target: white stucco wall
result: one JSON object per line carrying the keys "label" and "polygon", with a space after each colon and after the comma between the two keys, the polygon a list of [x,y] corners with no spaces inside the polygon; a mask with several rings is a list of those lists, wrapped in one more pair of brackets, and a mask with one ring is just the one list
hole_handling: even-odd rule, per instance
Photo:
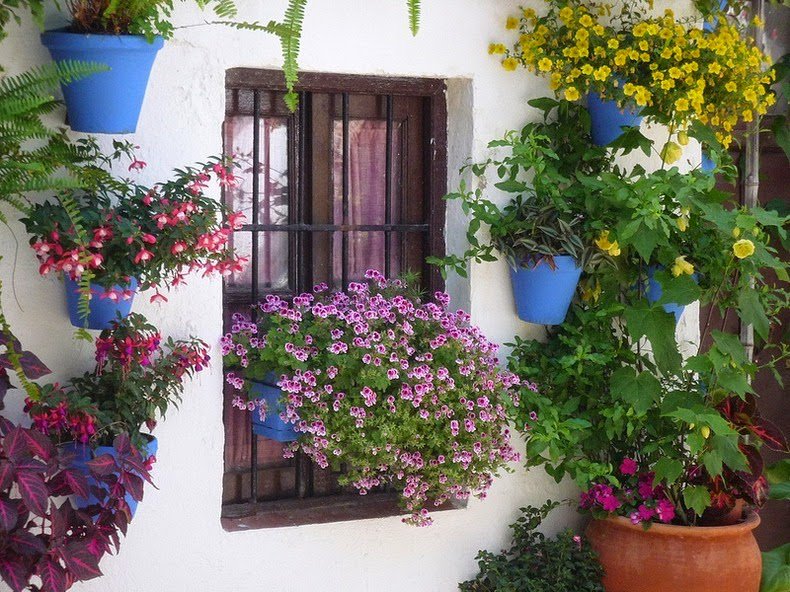
{"label": "white stucco wall", "polygon": [[[217,592],[388,591],[445,592],[476,572],[475,554],[479,548],[499,549],[507,542],[508,526],[522,505],[573,495],[572,487],[559,488],[540,469],[527,473],[522,467],[496,481],[486,501],[471,500],[468,509],[437,514],[435,526],[423,529],[408,527],[395,518],[229,533],[220,527],[221,482],[223,469],[222,372],[217,342],[221,334],[221,282],[196,279],[171,294],[168,305],[150,305],[145,294],[134,305],[165,333],[180,338],[194,333],[213,345],[214,364],[186,388],[184,405],[157,428],[160,450],[154,476],[158,489],[148,489],[118,556],[103,559],[104,578],[73,587],[78,592]],[[503,20],[522,3],[515,0],[426,0],[421,34],[410,37],[403,0],[335,0],[309,3],[300,67],[305,70],[467,79],[471,84],[455,83],[450,103],[450,179],[466,156],[481,157],[488,141],[527,121],[527,99],[547,93],[544,82],[523,72],[507,73],[487,53],[488,42],[504,38]],[[180,30],[157,56],[137,133],[129,138],[141,146],[140,158],[150,164],[141,176],[144,182],[164,179],[171,169],[221,152],[225,69],[242,66],[276,69],[280,65],[279,43],[269,36],[205,26]],[[64,379],[91,367],[92,346],[72,340],[60,282],[41,278],[21,224],[14,225],[18,246],[5,230],[0,235],[0,276],[4,282],[6,314],[20,339]],[[474,267],[469,292],[460,284],[450,284],[462,302],[470,298],[474,320],[492,338],[502,343],[531,329],[516,319],[504,264]],[[25,21],[0,47],[0,63],[12,74],[49,60],[32,23]],[[284,1],[240,1],[242,19],[267,21],[282,15]],[[578,520],[570,509],[556,512],[547,528],[553,530]],[[200,23],[201,14],[179,5],[177,24]],[[11,393],[6,411],[19,416],[19,395]],[[460,232],[458,215],[451,215],[450,235]],[[54,14],[49,26],[61,24]],[[62,124],[63,112],[52,120]]]}

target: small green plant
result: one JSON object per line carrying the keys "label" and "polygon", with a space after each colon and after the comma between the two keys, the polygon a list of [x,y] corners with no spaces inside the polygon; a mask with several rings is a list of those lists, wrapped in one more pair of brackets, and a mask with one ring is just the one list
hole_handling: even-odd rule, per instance
{"label": "small green plant", "polygon": [[541,508],[530,507],[522,508],[522,516],[510,527],[513,531],[513,542],[510,548],[497,554],[482,550],[477,557],[480,572],[475,579],[459,584],[461,592],[603,592],[602,580],[603,570],[595,554],[583,537],[568,529],[551,539],[536,530],[549,513],[560,504],[547,501]]}
{"label": "small green plant", "polygon": [[[594,178],[610,165],[610,158],[604,149],[591,146],[589,141],[590,119],[585,108],[569,102],[543,98],[528,103],[542,112],[542,120],[528,124],[519,132],[511,131],[502,139],[490,143],[488,147],[504,152],[502,156],[465,166],[461,173],[470,172],[476,178],[473,187],[462,181],[459,191],[448,195],[447,200],[460,200],[463,211],[471,217],[467,232],[470,247],[462,256],[452,255],[442,258],[430,258],[428,262],[442,266],[443,272],[450,268],[465,277],[468,260],[479,262],[495,260],[497,251],[514,267],[528,261],[546,260],[551,265],[553,256],[570,255],[584,267],[596,265],[608,257],[593,246],[595,234],[585,213],[588,203],[595,201],[597,190],[585,183],[588,177]],[[492,188],[514,196],[503,209],[492,202],[488,176],[492,171],[496,179]],[[478,234],[485,224],[491,237],[482,243]]]}
{"label": "small green plant", "polygon": [[788,543],[763,554],[763,568],[760,592],[786,592],[790,591],[790,543]]}

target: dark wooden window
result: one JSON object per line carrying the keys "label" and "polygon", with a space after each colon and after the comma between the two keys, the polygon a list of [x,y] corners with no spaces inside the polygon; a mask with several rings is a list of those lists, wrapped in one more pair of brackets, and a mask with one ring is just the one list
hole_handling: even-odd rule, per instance
{"label": "dark wooden window", "polygon": [[[363,276],[366,269],[376,268],[393,277],[408,271],[419,273],[422,288],[433,291],[442,287],[441,276],[424,262],[426,257],[443,253],[444,196],[446,180],[446,114],[444,81],[432,79],[409,79],[303,73],[300,78],[298,111],[292,113],[285,107],[281,72],[234,68],[227,73],[224,137],[226,154],[234,154],[242,164],[242,185],[226,192],[225,200],[232,208],[246,212],[247,224],[233,235],[233,244],[251,263],[245,272],[227,277],[224,283],[224,310],[226,326],[233,312],[249,312],[250,306],[267,294],[295,295],[323,282],[338,289]],[[385,490],[363,498],[338,486],[338,474],[316,467],[304,456],[282,459],[282,444],[252,434],[249,415],[235,409],[228,403],[232,393],[225,389],[225,471],[223,485],[223,523],[226,528],[260,527],[344,519],[394,513],[393,497]]]}

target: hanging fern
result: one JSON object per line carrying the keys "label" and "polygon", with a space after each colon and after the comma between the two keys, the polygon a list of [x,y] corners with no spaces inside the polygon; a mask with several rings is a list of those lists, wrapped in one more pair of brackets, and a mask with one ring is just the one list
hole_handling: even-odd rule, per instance
{"label": "hanging fern", "polygon": [[407,6],[409,18],[409,24],[412,34],[416,36],[419,30],[421,13],[421,9],[420,0],[407,0]]}

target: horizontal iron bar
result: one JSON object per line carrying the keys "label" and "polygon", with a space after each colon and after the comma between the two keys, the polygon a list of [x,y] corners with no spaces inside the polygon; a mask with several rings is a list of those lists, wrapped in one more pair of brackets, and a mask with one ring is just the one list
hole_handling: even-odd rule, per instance
{"label": "horizontal iron bar", "polygon": [[377,225],[373,224],[365,225],[344,225],[322,224],[247,224],[242,226],[240,230],[245,231],[278,231],[282,232],[289,231],[338,232],[363,231],[425,232],[430,229],[430,224],[387,224]]}

